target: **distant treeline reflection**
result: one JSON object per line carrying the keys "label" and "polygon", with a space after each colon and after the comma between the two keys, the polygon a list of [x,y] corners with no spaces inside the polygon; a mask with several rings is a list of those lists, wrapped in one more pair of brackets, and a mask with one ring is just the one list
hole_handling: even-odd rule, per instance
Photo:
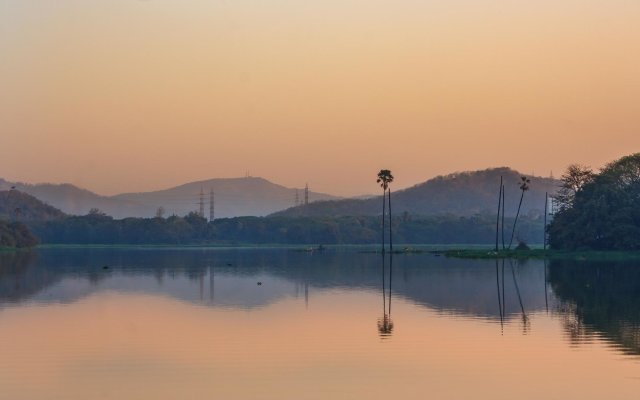
{"label": "distant treeline reflection", "polygon": [[[243,243],[254,244],[374,244],[380,241],[380,218],[374,216],[332,217],[242,217],[218,219],[213,222],[209,222],[194,212],[184,217],[173,216],[166,218],[129,218],[118,220],[103,214],[95,212],[85,216],[73,216],[57,220],[29,223],[30,227],[42,243],[57,244],[197,244],[210,243],[233,244]],[[449,215],[422,217],[411,216],[406,214],[393,218],[393,234],[395,243],[470,244],[492,244],[495,226],[495,216],[484,214],[467,217]],[[517,237],[529,243],[536,243],[542,240],[543,221],[541,215],[530,215],[520,218]]]}
{"label": "distant treeline reflection", "polygon": [[619,345],[625,353],[640,355],[640,270],[630,262],[577,262],[569,260],[555,260],[550,264],[548,277],[549,283],[560,303],[560,313],[563,318],[565,328],[571,340],[577,343],[588,341],[595,336],[601,336]]}

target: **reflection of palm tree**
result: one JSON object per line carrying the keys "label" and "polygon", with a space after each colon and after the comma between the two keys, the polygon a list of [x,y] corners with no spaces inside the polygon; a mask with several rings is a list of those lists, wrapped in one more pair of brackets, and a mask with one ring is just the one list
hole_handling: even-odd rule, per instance
{"label": "reflection of palm tree", "polygon": [[385,258],[383,254],[382,263],[382,283],[383,305],[383,317],[378,319],[377,324],[379,335],[383,338],[390,336],[392,333],[394,326],[391,316],[391,306],[392,284],[392,255],[390,256],[389,279],[389,285],[388,298],[387,300],[386,283],[386,279]]}
{"label": "reflection of palm tree", "polygon": [[[377,176],[377,181],[383,189],[383,194],[382,198],[383,202],[382,215],[382,253],[386,252],[385,251],[384,243],[385,229],[385,222],[386,194],[390,184],[394,178],[390,170],[380,170]],[[389,195],[389,201],[390,199],[390,193]],[[391,219],[391,212],[390,217]]]}
{"label": "reflection of palm tree", "polygon": [[393,329],[394,325],[392,320],[391,319],[390,315],[385,314],[382,318],[378,319],[378,325],[377,323],[379,333],[381,337],[386,337],[391,336]]}

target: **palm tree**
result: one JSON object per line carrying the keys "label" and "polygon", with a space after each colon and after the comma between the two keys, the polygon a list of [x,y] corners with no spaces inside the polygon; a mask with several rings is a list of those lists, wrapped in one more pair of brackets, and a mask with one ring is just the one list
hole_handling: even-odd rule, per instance
{"label": "palm tree", "polygon": [[[383,202],[382,215],[382,253],[386,252],[385,251],[384,243],[385,221],[386,193],[390,183],[394,180],[390,170],[380,170],[377,176],[377,182],[383,189],[383,194],[382,198]],[[391,218],[391,212],[390,215]]]}
{"label": "palm tree", "polygon": [[510,249],[512,244],[515,233],[516,224],[518,219],[521,208],[521,207],[523,200],[524,193],[529,190],[529,185],[530,181],[531,180],[522,175],[521,180],[521,181],[519,186],[521,191],[521,197],[519,203],[519,204],[516,215],[514,221],[511,238],[510,240],[508,249]]}

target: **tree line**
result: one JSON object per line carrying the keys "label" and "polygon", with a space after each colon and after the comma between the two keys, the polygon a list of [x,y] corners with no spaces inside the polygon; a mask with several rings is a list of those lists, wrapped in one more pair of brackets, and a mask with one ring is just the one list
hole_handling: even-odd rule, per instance
{"label": "tree line", "polygon": [[[341,217],[246,217],[224,218],[209,222],[196,213],[191,213],[184,217],[176,216],[165,218],[134,218],[116,219],[96,211],[84,216],[71,216],[58,220],[30,222],[30,227],[42,243],[57,244],[171,244],[176,245],[195,244],[380,244],[381,220],[377,216]],[[394,243],[415,244],[425,243],[436,244],[489,244],[492,240],[494,217],[490,214],[480,214],[469,217],[449,215],[422,217],[412,216],[405,213],[386,221],[392,227]],[[541,243],[543,223],[540,215],[520,216],[518,235],[522,240]]]}
{"label": "tree line", "polygon": [[555,198],[558,210],[548,228],[550,246],[556,249],[579,250],[640,250],[640,153],[636,153],[607,164],[599,173],[593,172],[590,168],[573,164],[562,177],[562,188]]}

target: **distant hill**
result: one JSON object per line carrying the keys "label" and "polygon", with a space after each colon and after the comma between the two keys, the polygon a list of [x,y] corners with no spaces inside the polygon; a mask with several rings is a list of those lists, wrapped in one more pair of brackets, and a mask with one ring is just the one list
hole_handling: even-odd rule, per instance
{"label": "distant hill", "polygon": [[[160,191],[121,194],[114,196],[103,196],[70,184],[30,184],[11,182],[0,179],[0,190],[7,190],[14,186],[18,190],[32,195],[68,214],[77,215],[86,215],[94,207],[115,218],[138,217],[154,217],[159,207],[163,207],[166,215],[183,215],[199,209],[199,195],[201,188],[204,192],[205,213],[208,217],[209,207],[209,192],[212,188],[215,193],[215,217],[256,216],[263,216],[289,207],[294,204],[297,190],[301,202],[304,194],[304,189],[288,188],[268,181],[262,178],[248,177],[246,178],[212,179],[190,183]],[[335,196],[314,192],[309,192],[309,201],[337,199]]]}
{"label": "distant hill", "polygon": [[65,217],[64,213],[56,208],[51,206],[28,194],[17,190],[2,190],[0,193],[0,219],[11,221],[47,221],[61,219]]}
{"label": "distant hill", "polygon": [[[167,216],[173,214],[182,215],[199,209],[200,191],[203,190],[205,216],[208,216],[209,210],[210,190],[214,191],[215,218],[242,216],[264,216],[289,207],[294,204],[297,190],[299,200],[303,201],[304,189],[288,188],[258,177],[213,179],[188,183],[183,185],[164,190],[150,192],[119,194],[112,199],[146,205],[147,209],[145,216],[153,216],[158,208],[162,206],[166,211]],[[337,199],[337,197],[326,194],[314,192],[309,192],[309,202]]]}
{"label": "distant hill", "polygon": [[13,186],[20,191],[31,195],[59,209],[68,214],[75,215],[87,215],[92,208],[97,208],[115,217],[120,218],[128,216],[136,216],[146,210],[140,205],[111,198],[107,196],[102,196],[85,189],[83,189],[71,184],[51,184],[47,183],[37,184],[31,184],[16,182],[10,182],[0,179],[0,190],[7,190]]}
{"label": "distant hill", "polygon": [[[496,213],[500,178],[504,178],[506,203],[505,212],[507,216],[515,215],[520,195],[519,184],[520,177],[524,175],[514,170],[504,167],[470,172],[462,172],[434,178],[409,188],[392,192],[392,211],[396,216],[405,212],[416,215],[427,215],[450,214],[465,216],[481,213]],[[277,216],[313,216],[380,215],[382,206],[380,196],[367,199],[349,199],[317,202],[304,206],[294,207],[273,214]],[[545,192],[556,193],[559,183],[556,179],[527,176],[531,180],[530,189],[525,195],[521,213],[526,214],[530,212],[543,213]]]}

